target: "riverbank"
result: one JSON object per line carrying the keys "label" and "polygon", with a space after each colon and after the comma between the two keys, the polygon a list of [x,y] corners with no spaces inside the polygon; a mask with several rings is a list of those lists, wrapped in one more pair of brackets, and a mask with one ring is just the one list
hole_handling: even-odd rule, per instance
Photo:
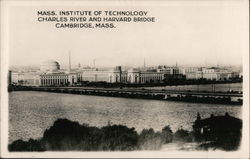
{"label": "riverbank", "polygon": [[[9,151],[83,151],[123,151],[146,150],[160,150],[165,144],[164,148],[167,149],[166,145],[172,143],[172,145],[182,143],[182,145],[190,145],[188,146],[181,146],[187,150],[198,150],[219,149],[229,151],[237,150],[240,144],[242,123],[241,120],[230,116],[227,112],[225,116],[215,116],[211,115],[211,117],[202,120],[198,112],[197,118],[193,125],[194,131],[188,131],[181,128],[174,133],[169,125],[163,127],[161,131],[155,132],[153,128],[147,129],[143,129],[139,135],[135,130],[135,128],[129,128],[123,125],[113,125],[108,121],[108,125],[100,128],[86,124],[80,124],[75,121],[71,121],[67,119],[57,119],[52,126],[44,131],[42,139],[30,139],[27,141],[17,140],[8,145]],[[209,126],[210,132],[200,132],[200,127],[205,129]],[[199,124],[203,122],[203,126]],[[207,122],[208,119],[211,122]]]}

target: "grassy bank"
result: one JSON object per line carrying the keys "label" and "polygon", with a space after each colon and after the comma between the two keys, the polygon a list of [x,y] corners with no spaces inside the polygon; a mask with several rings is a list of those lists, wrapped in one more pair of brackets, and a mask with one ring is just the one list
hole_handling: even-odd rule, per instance
{"label": "grassy bank", "polygon": [[152,128],[148,129],[143,129],[141,133],[136,132],[134,128],[129,128],[123,125],[108,125],[100,128],[92,126],[85,124],[80,124],[77,122],[66,119],[57,119],[54,123],[50,128],[45,130],[42,138],[38,139],[31,139],[27,141],[17,140],[11,143],[8,147],[9,151],[122,151],[145,150],[157,150],[161,149],[164,144],[174,143],[179,142],[188,143],[193,142],[197,142],[201,144],[195,149],[200,150],[205,150],[211,148],[215,149],[230,150],[236,150],[238,147],[240,142],[240,138],[233,138],[227,133],[219,141],[212,139],[208,142],[204,139],[203,141],[199,135],[197,139],[196,133],[192,131],[190,132],[186,130],[180,129],[175,132],[172,131],[170,125],[166,126],[160,131],[155,132]]}

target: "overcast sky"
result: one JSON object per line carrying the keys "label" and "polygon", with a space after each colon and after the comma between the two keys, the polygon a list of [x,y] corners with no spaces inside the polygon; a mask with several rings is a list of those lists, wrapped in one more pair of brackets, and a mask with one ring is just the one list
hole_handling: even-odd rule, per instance
{"label": "overcast sky", "polygon": [[[93,59],[96,59],[96,65],[107,66],[125,65],[132,66],[138,66],[143,65],[144,57],[147,65],[174,65],[177,61],[179,65],[205,65],[209,64],[220,65],[238,65],[242,64],[242,59],[243,45],[245,38],[246,18],[245,11],[247,6],[239,1],[209,1],[212,3],[204,3],[197,1],[188,1],[190,2],[172,4],[167,2],[163,5],[160,3],[153,5],[143,5],[143,6],[124,3],[119,6],[110,6],[106,5],[92,6],[71,6],[63,7],[58,4],[58,6],[28,6],[24,5],[11,7],[9,11],[9,47],[10,55],[9,57],[10,65],[39,65],[44,61],[50,59],[56,60],[63,65],[68,64],[68,52],[71,51],[72,64],[93,65]],[[59,29],[54,27],[54,23],[41,23],[37,22],[37,10],[138,10],[148,11],[148,17],[153,16],[157,19],[155,23],[116,23],[116,29],[87,29],[83,28],[77,29]]]}

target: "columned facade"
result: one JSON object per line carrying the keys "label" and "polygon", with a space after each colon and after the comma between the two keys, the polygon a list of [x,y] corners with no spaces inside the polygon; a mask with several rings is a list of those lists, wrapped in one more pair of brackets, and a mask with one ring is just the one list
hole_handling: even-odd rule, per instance
{"label": "columned facade", "polygon": [[68,79],[68,75],[63,73],[61,74],[56,74],[50,73],[48,74],[44,74],[40,75],[41,83],[40,81],[42,87],[43,86],[60,86],[67,85],[69,81]]}

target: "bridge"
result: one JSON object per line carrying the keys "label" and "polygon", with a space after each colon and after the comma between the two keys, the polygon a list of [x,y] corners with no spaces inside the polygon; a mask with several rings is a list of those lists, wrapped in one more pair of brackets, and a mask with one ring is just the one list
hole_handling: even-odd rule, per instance
{"label": "bridge", "polygon": [[150,99],[162,100],[179,101],[197,103],[206,103],[223,104],[227,104],[242,105],[243,101],[243,97],[242,93],[238,92],[218,92],[198,91],[194,91],[172,90],[157,89],[135,88],[105,88],[83,87],[27,87],[21,86],[23,87],[9,87],[9,91],[39,91],[59,93],[67,93],[71,94],[90,95],[99,96],[120,97],[127,98]]}
{"label": "bridge", "polygon": [[174,90],[164,90],[154,89],[150,89],[140,88],[142,89],[134,88],[102,88],[84,87],[32,87],[33,90],[42,91],[56,91],[54,92],[61,91],[67,91],[72,92],[70,91],[79,92],[83,91],[98,92],[105,92],[124,93],[129,93],[149,94],[162,94],[166,95],[166,94],[170,95],[172,94],[198,96],[208,96],[227,97],[242,97],[242,93],[238,93],[232,92],[234,93],[226,92],[216,92],[198,91],[192,91]]}

